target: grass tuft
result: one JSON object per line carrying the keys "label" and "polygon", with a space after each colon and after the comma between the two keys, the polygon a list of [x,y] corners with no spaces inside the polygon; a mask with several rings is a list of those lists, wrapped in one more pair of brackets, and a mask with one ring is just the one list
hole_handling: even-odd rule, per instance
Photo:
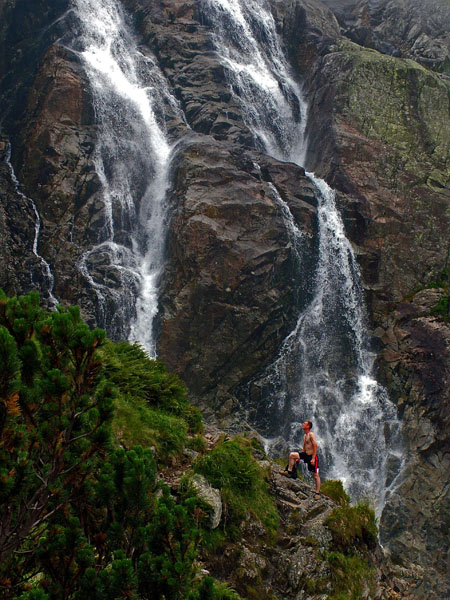
{"label": "grass tuft", "polygon": [[332,499],[333,501],[342,506],[347,506],[350,502],[350,497],[346,492],[341,481],[339,480],[326,480],[321,486],[321,492],[325,495]]}
{"label": "grass tuft", "polygon": [[232,440],[224,441],[220,443],[208,454],[198,459],[194,464],[194,471],[203,474],[213,487],[220,489],[224,508],[224,524],[231,536],[239,536],[239,524],[247,518],[257,518],[264,526],[269,537],[274,540],[278,527],[278,514],[273,500],[269,494],[264,471],[253,457],[251,443],[243,438],[237,437]]}
{"label": "grass tuft", "polygon": [[359,549],[363,548],[372,549],[376,546],[378,533],[376,519],[373,509],[366,503],[361,503],[355,506],[344,506],[335,508],[325,521],[332,535],[334,549],[345,553],[349,553],[355,548]]}
{"label": "grass tuft", "polygon": [[364,559],[358,556],[346,556],[339,552],[332,552],[327,554],[327,561],[330,566],[333,589],[333,594],[327,597],[331,600],[360,600],[366,590],[373,591],[374,587],[374,575],[373,571]]}

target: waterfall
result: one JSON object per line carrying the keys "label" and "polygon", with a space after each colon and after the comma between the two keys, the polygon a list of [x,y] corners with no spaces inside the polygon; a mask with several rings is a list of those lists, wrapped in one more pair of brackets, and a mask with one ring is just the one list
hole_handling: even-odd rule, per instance
{"label": "waterfall", "polygon": [[[345,235],[344,227],[335,203],[335,194],[325,182],[310,173],[306,173],[317,189],[318,211],[318,256],[312,300],[299,316],[295,327],[285,340],[277,358],[260,379],[261,386],[266,389],[266,413],[272,416],[263,433],[267,436],[279,424],[278,431],[293,449],[301,445],[301,422],[312,420],[320,443],[320,453],[327,476],[341,479],[353,498],[369,496],[382,508],[387,489],[400,469],[400,427],[395,410],[385,391],[375,380],[372,373],[374,357],[369,344],[360,274],[351,245]],[[262,150],[278,159],[304,164],[307,146],[306,132],[307,106],[300,87],[290,73],[278,39],[274,20],[267,2],[260,0],[202,0],[205,21],[212,27],[211,37],[224,68],[230,90],[240,104],[245,123],[252,133],[256,143]],[[289,237],[297,256],[301,245],[301,232],[295,231],[295,223],[287,205],[281,205],[277,190],[272,187],[275,200],[282,208]],[[268,448],[278,441],[268,439]]]}
{"label": "waterfall", "polygon": [[307,105],[303,98],[300,87],[291,74],[280,47],[273,17],[269,10],[261,5],[261,0],[249,0],[245,3],[240,0],[203,0],[204,13],[213,30],[211,36],[224,67],[231,91],[240,102],[245,122],[254,135],[256,142],[260,149],[281,160],[289,160],[303,165],[306,150],[305,133]]}
{"label": "waterfall", "polygon": [[7,146],[5,160],[10,172],[11,179],[14,185],[16,193],[23,199],[30,204],[35,216],[35,229],[32,250],[33,254],[37,257],[42,266],[44,280],[46,284],[46,290],[48,297],[49,304],[54,308],[58,305],[58,301],[53,293],[54,285],[54,277],[49,264],[39,253],[39,238],[41,230],[41,220],[39,212],[35,203],[32,199],[23,194],[20,188],[20,184],[16,176],[11,160],[11,146],[8,142]]}
{"label": "waterfall", "polygon": [[81,257],[78,267],[97,296],[98,320],[114,338],[129,337],[142,343],[151,355],[155,355],[154,319],[158,308],[158,287],[163,266],[168,214],[166,198],[169,181],[168,177],[172,150],[165,128],[165,117],[168,112],[176,112],[178,108],[153,57],[144,55],[139,49],[127,26],[120,4],[117,0],[73,0],[77,30],[73,48],[80,56],[92,89],[94,109],[99,132],[95,156],[95,167],[102,186],[102,199],[104,206],[104,223],[98,237],[98,243]]}

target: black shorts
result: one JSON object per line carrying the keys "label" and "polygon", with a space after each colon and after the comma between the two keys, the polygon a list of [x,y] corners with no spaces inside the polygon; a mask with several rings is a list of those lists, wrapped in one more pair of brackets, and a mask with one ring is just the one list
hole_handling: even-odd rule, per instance
{"label": "black shorts", "polygon": [[312,461],[312,455],[308,455],[307,453],[299,451],[299,455],[301,460],[303,460],[307,465],[309,473],[310,472],[315,473],[319,473],[319,460],[317,454],[314,463]]}

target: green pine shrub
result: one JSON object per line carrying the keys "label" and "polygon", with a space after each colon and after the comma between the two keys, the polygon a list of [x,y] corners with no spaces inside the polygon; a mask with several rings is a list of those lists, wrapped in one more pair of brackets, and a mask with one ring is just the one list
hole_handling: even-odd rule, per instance
{"label": "green pine shrub", "polygon": [[[113,386],[102,377],[97,350],[105,340],[105,333],[98,329],[91,330],[81,319],[79,309],[75,307],[62,308],[50,314],[39,308],[39,296],[35,292],[18,298],[7,298],[0,293],[0,335],[3,343],[0,358],[0,591],[4,596],[27,569],[31,569],[39,547],[40,539],[45,533],[52,516],[85,496],[91,472],[100,464],[110,447],[110,425],[115,394]],[[2,580],[7,582],[2,590]]]}
{"label": "green pine shrub", "polygon": [[[78,307],[61,307],[49,314],[39,308],[39,296],[33,293],[17,298],[8,298],[0,291],[0,596],[5,600],[86,600],[177,598],[197,598],[201,592],[196,557],[199,540],[198,524],[202,513],[196,499],[187,497],[178,504],[165,490],[159,499],[155,457],[148,446],[154,446],[158,455],[166,457],[181,450],[187,442],[201,431],[200,412],[189,406],[184,385],[160,364],[150,360],[139,347],[125,343],[118,345],[117,352],[100,329],[90,329],[82,320]],[[125,448],[113,444],[112,428],[114,409],[114,428],[123,427],[127,436]],[[135,446],[140,434],[144,447]],[[221,598],[216,585],[213,598]]]}
{"label": "green pine shrub", "polygon": [[164,598],[168,600],[179,600],[187,597],[195,588],[196,563],[197,551],[200,538],[200,532],[193,517],[196,503],[195,498],[187,498],[183,503],[177,504],[170,494],[168,486],[163,486],[162,494],[152,520],[144,529],[144,533],[147,549],[140,557],[138,570],[139,578],[139,592],[145,598]]}
{"label": "green pine shrub", "polygon": [[339,480],[327,480],[321,484],[321,492],[325,495],[332,499],[333,501],[342,506],[348,505],[350,502],[350,497],[346,492],[341,481]]}

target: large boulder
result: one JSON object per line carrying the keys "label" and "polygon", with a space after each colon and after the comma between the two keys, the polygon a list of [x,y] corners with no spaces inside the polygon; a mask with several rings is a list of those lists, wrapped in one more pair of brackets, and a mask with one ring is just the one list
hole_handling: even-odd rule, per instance
{"label": "large boulder", "polygon": [[219,526],[222,516],[223,509],[220,491],[211,486],[203,475],[197,474],[192,479],[192,484],[199,498],[209,506],[211,510],[209,517],[209,526],[211,529],[215,529]]}

